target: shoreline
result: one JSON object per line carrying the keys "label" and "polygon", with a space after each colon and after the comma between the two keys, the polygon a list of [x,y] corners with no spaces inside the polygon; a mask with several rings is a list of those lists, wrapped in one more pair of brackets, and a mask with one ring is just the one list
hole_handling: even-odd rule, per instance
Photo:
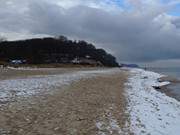
{"label": "shoreline", "polygon": [[159,80],[157,81],[161,82],[166,81],[170,82],[170,84],[163,86],[157,87],[156,90],[165,94],[168,96],[173,98],[177,100],[178,101],[180,101],[180,89],[179,91],[180,87],[180,78],[179,80],[176,76],[175,78],[175,75],[170,75],[172,74],[167,75],[166,72],[161,73],[161,69],[159,72],[159,70],[155,70],[151,69],[149,71],[157,73],[163,76],[157,79]]}
{"label": "shoreline", "polygon": [[166,94],[166,95],[175,99],[179,101],[180,101],[180,94],[175,93],[173,89],[174,86],[179,85],[180,85],[180,80],[176,79],[178,78],[167,76],[165,76],[158,79],[159,82],[166,81],[170,82],[170,84],[163,86],[162,86],[158,89],[156,89],[156,90]]}
{"label": "shoreline", "polygon": [[128,99],[128,106],[127,110],[130,114],[130,122],[131,120],[130,127],[131,131],[136,135],[142,134],[140,135],[154,134],[158,135],[167,134],[175,135],[180,132],[179,126],[180,122],[180,102],[176,100],[176,99],[166,95],[165,93],[156,90],[155,88],[159,88],[164,86],[165,85],[169,84],[169,82],[165,81],[159,81],[159,78],[163,77],[162,75],[151,71],[146,71],[142,69],[130,69],[131,76],[130,77],[127,83],[127,93],[126,95]]}
{"label": "shoreline", "polygon": [[[29,135],[42,134],[46,135],[59,134],[95,134],[103,135],[104,134],[124,135],[129,134],[140,135],[154,134],[158,135],[168,133],[174,135],[180,131],[178,126],[180,123],[180,102],[160,91],[159,91],[153,87],[161,88],[169,84],[169,78],[157,73],[140,69],[129,68],[89,69],[79,69],[57,69],[45,70],[42,75],[39,75],[40,70],[35,71],[33,70],[15,70],[11,69],[7,72],[13,74],[9,80],[0,80],[1,87],[7,92],[15,88],[17,96],[23,96],[21,98],[0,106],[0,133],[10,133],[10,135],[24,135],[25,133],[29,133]],[[28,92],[33,92],[32,90],[36,90],[27,97]],[[21,79],[14,78],[14,75],[19,76]],[[9,75],[5,71],[4,76]],[[27,77],[24,76],[25,73]]]}

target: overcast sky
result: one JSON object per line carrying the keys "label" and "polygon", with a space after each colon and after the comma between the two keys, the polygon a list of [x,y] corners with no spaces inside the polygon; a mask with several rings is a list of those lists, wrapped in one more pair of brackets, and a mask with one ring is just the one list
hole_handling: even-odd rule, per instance
{"label": "overcast sky", "polygon": [[64,35],[73,39],[82,39],[93,43],[98,47],[104,48],[117,57],[119,62],[142,63],[147,63],[157,65],[171,65],[180,66],[180,0],[0,0],[0,35],[6,37],[10,40],[38,37]]}

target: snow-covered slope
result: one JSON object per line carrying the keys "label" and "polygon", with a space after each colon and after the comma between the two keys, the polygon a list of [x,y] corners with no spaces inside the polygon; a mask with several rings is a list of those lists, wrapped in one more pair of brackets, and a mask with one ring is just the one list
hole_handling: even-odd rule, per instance
{"label": "snow-covered slope", "polygon": [[179,135],[180,133],[180,102],[170,97],[169,97],[162,93],[155,90],[152,86],[160,86],[169,84],[169,82],[164,82],[160,83],[156,80],[161,77],[161,75],[153,72],[141,70],[142,69],[130,69],[131,75],[127,84],[127,89],[128,107],[128,111],[130,114],[130,125],[131,131],[135,133],[137,135],[147,135],[151,134],[152,135]]}

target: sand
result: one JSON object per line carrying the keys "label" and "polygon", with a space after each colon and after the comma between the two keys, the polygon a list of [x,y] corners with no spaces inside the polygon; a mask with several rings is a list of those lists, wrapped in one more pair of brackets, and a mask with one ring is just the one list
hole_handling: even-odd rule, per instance
{"label": "sand", "polygon": [[[124,95],[124,84],[126,81],[128,76],[127,72],[122,71],[114,74],[100,75],[95,77],[82,79],[68,86],[60,87],[51,94],[46,93],[26,98],[21,98],[0,107],[0,134],[9,135],[92,135],[105,133],[114,135],[119,134],[120,130],[126,130],[125,126],[128,116],[125,112],[126,108],[126,99]],[[56,70],[44,71],[9,71],[7,72],[1,71],[1,79],[16,78],[22,78],[35,75],[48,74],[59,74],[67,72],[72,72],[77,71],[83,69],[67,69],[54,69]]]}

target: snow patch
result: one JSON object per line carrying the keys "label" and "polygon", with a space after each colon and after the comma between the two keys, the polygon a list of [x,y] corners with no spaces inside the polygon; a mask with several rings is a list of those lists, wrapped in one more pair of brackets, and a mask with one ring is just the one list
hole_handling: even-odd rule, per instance
{"label": "snow patch", "polygon": [[152,87],[155,86],[160,86],[167,85],[170,83],[168,82],[158,82],[158,79],[163,76],[161,75],[153,72],[147,71],[145,71],[141,69],[130,69],[130,73],[132,74],[127,84],[127,88],[128,108],[128,112],[130,112],[130,124],[131,132],[132,132],[136,135],[145,135],[149,134],[156,135],[176,135],[180,133],[180,102],[179,102],[173,98],[167,96],[163,93],[157,91]]}
{"label": "snow patch", "polygon": [[98,135],[112,135],[117,134],[121,135],[123,133],[116,119],[113,117],[111,112],[110,111],[111,109],[107,110],[106,111],[106,116],[103,116],[102,120],[101,120],[96,123],[96,127],[98,128]]}
{"label": "snow patch", "polygon": [[45,75],[29,77],[24,79],[16,79],[4,80],[0,81],[0,104],[3,103],[5,103],[14,99],[17,97],[21,96],[25,97],[37,94],[38,93],[51,92],[53,92],[49,90],[55,90],[60,87],[71,84],[73,81],[77,81],[81,79],[82,78],[91,78],[96,76],[99,74],[110,74],[119,71],[118,69],[114,68],[115,69],[97,70],[83,71],[79,71],[71,73],[67,73],[58,75]]}

